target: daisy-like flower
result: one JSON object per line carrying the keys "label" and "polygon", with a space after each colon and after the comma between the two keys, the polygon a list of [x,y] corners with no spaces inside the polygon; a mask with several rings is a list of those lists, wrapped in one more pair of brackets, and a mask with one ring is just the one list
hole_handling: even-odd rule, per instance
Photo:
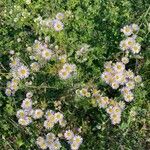
{"label": "daisy-like flower", "polygon": [[128,47],[126,40],[122,40],[120,43],[120,48],[124,51],[125,51],[129,48]]}
{"label": "daisy-like flower", "polygon": [[20,66],[17,70],[18,77],[21,79],[27,78],[28,77],[30,73],[29,74],[29,69],[25,66],[21,65],[23,66]]}
{"label": "daisy-like flower", "polygon": [[80,93],[81,96],[86,96],[88,92],[88,89],[86,88],[82,88],[79,93]]}
{"label": "daisy-like flower", "polygon": [[60,113],[60,112],[56,112],[58,113],[55,113],[55,118],[57,123],[59,120],[59,122],[63,120],[63,114]]}
{"label": "daisy-like flower", "polygon": [[56,19],[60,20],[64,19],[64,14],[62,13],[57,13],[56,18]]}
{"label": "daisy-like flower", "polygon": [[134,81],[130,81],[126,83],[126,87],[130,89],[134,89],[135,85],[135,82]]}
{"label": "daisy-like flower", "polygon": [[20,59],[18,58],[12,58],[12,60],[10,64],[9,64],[11,68],[17,68],[20,64]]}
{"label": "daisy-like flower", "polygon": [[44,123],[44,127],[47,129],[52,129],[54,126],[54,122],[53,122],[49,120],[45,120]]}
{"label": "daisy-like flower", "polygon": [[131,102],[134,98],[133,93],[131,92],[129,93],[124,95],[124,98],[126,102]]}
{"label": "daisy-like flower", "polygon": [[74,134],[71,130],[67,130],[64,134],[64,137],[68,140],[69,140],[73,139],[74,135]]}
{"label": "daisy-like flower", "polygon": [[121,116],[119,115],[114,114],[112,115],[111,116],[111,121],[113,125],[119,124],[121,120]]}
{"label": "daisy-like flower", "polygon": [[130,60],[126,57],[122,57],[121,61],[125,64],[127,64],[129,61]]}
{"label": "daisy-like flower", "polygon": [[52,133],[51,132],[47,134],[46,137],[46,141],[49,146],[56,138],[56,136]]}
{"label": "daisy-like flower", "polygon": [[102,97],[99,99],[97,99],[97,103],[100,108],[106,108],[109,103],[109,98],[107,97]]}
{"label": "daisy-like flower", "polygon": [[107,83],[109,83],[111,78],[112,78],[112,77],[111,73],[107,72],[103,72],[101,76],[103,80]]}
{"label": "daisy-like flower", "polygon": [[29,125],[32,121],[31,117],[27,117],[23,118],[19,118],[18,123],[23,126],[25,126]]}
{"label": "daisy-like flower", "polygon": [[64,25],[61,21],[56,19],[56,20],[53,21],[53,24],[54,30],[59,32],[59,31],[63,30],[64,26]]}
{"label": "daisy-like flower", "polygon": [[12,91],[10,89],[6,89],[5,92],[5,93],[7,96],[11,96],[12,95]]}
{"label": "daisy-like flower", "polygon": [[67,123],[66,120],[62,119],[64,120],[59,121],[59,123],[61,127],[65,127]]}
{"label": "daisy-like flower", "polygon": [[21,107],[24,109],[31,109],[32,107],[32,100],[28,98],[27,98],[23,100]]}
{"label": "daisy-like flower", "polygon": [[133,37],[129,37],[125,40],[128,48],[129,49],[133,48],[132,47],[136,42],[134,38]]}
{"label": "daisy-like flower", "polygon": [[83,141],[83,140],[81,136],[77,135],[75,135],[73,139],[73,143],[77,143],[79,146]]}
{"label": "daisy-like flower", "polygon": [[124,26],[121,30],[121,32],[125,33],[124,34],[124,35],[129,36],[133,34],[133,30],[131,26],[125,25],[127,26]]}
{"label": "daisy-like flower", "polygon": [[46,140],[42,137],[41,136],[37,138],[36,143],[39,147],[40,148],[46,150],[44,149],[48,149],[47,148]]}
{"label": "daisy-like flower", "polygon": [[128,87],[124,87],[121,89],[121,93],[125,95],[130,93],[130,89]]}
{"label": "daisy-like flower", "polygon": [[125,72],[127,78],[132,79],[134,78],[134,74],[132,70],[131,72],[130,68],[129,70]]}
{"label": "daisy-like flower", "polygon": [[51,146],[52,150],[60,150],[61,146],[62,147],[60,142],[57,138],[52,144]]}
{"label": "daisy-like flower", "polygon": [[132,24],[131,26],[134,32],[139,31],[139,26],[136,24]]}
{"label": "daisy-like flower", "polygon": [[125,69],[125,65],[121,62],[116,62],[116,64],[114,64],[114,70],[117,72],[123,72]]}
{"label": "daisy-like flower", "polygon": [[30,99],[33,95],[33,93],[32,92],[28,92],[26,95],[26,97]]}
{"label": "daisy-like flower", "polygon": [[39,63],[37,62],[33,62],[34,63],[31,63],[30,67],[32,68],[30,69],[36,72],[39,71],[40,67]]}
{"label": "daisy-like flower", "polygon": [[33,116],[31,116],[35,119],[37,119],[42,118],[43,114],[44,114],[42,110],[40,109],[36,109],[35,111],[34,109]]}
{"label": "daisy-like flower", "polygon": [[71,150],[78,150],[80,145],[78,143],[74,142],[72,143],[71,144]]}
{"label": "daisy-like flower", "polygon": [[140,83],[142,80],[141,76],[138,75],[134,77],[135,82]]}
{"label": "daisy-like flower", "polygon": [[114,89],[118,89],[119,88],[119,84],[116,82],[112,82],[111,87]]}
{"label": "daisy-like flower", "polygon": [[63,69],[59,71],[59,77],[64,80],[65,80],[71,77],[71,75],[67,70]]}
{"label": "daisy-like flower", "polygon": [[141,49],[141,45],[139,43],[135,43],[131,48],[131,51],[135,54],[139,53]]}
{"label": "daisy-like flower", "polygon": [[18,110],[16,115],[18,119],[19,118],[24,118],[28,115],[27,114],[24,110],[20,109],[21,110]]}
{"label": "daisy-like flower", "polygon": [[62,63],[66,63],[67,59],[67,56],[65,55],[63,55],[59,57],[60,62]]}
{"label": "daisy-like flower", "polygon": [[50,60],[51,59],[53,54],[51,50],[47,49],[44,49],[42,52],[42,57],[46,60]]}

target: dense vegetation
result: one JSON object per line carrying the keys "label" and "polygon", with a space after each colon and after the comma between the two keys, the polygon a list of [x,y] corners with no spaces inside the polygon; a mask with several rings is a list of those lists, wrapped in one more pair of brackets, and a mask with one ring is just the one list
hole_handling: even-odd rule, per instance
{"label": "dense vegetation", "polygon": [[[84,150],[146,150],[150,149],[150,105],[149,100],[150,92],[150,48],[149,44],[150,40],[150,0],[60,0],[1,0],[0,3],[0,95],[0,150],[26,150],[41,149],[36,139],[40,136],[44,137],[47,133],[52,132],[59,138],[62,150],[70,149],[70,145],[65,138],[64,134],[68,130],[79,136],[79,149]],[[127,70],[131,69],[135,75],[140,75],[142,78],[142,82],[136,85],[134,89],[134,100],[131,102],[124,101],[119,89],[114,89],[106,82],[102,78],[105,69],[106,62],[111,61],[115,63],[121,60],[122,56],[126,56],[125,52],[120,49],[120,42],[127,37],[120,31],[125,27],[136,23],[140,29],[137,32],[136,42],[140,43],[141,49],[138,54],[130,53],[128,56],[129,62],[125,66]],[[109,115],[104,108],[100,108],[96,98],[91,94],[99,92],[100,96],[107,97],[117,102],[123,101],[125,106],[121,114],[121,120],[115,123],[110,119]],[[29,99],[27,104],[32,103],[31,110],[39,110],[42,115],[38,117],[33,113],[33,119],[27,122],[19,121],[17,114],[20,109],[26,109],[25,102],[26,97]],[[47,110],[53,110],[52,115],[59,114],[64,119],[59,119],[53,124],[53,128],[48,128],[45,121],[45,117],[42,117]],[[27,71],[23,76],[23,71]],[[63,71],[67,68],[68,72]]]}

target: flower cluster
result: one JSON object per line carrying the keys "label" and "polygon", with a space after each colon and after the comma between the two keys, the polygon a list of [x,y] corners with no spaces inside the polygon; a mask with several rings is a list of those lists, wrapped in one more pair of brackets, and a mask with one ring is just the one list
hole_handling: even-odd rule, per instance
{"label": "flower cluster", "polygon": [[[41,62],[45,62],[50,61],[53,57],[54,53],[53,50],[50,49],[46,43],[43,43],[38,40],[35,40],[35,41],[32,47],[28,47],[27,50],[29,52],[32,54],[30,58],[32,60],[36,60],[40,62],[41,64]],[[34,68],[38,68],[34,70],[38,70],[39,66],[39,64],[37,64],[37,61],[35,65],[36,67]]]}
{"label": "flower cluster", "polygon": [[18,89],[18,87],[20,80],[22,80],[26,78],[28,78],[28,77],[30,73],[28,67],[23,64],[20,60],[20,59],[16,57],[13,57],[11,58],[10,69],[11,67],[10,71],[10,75],[12,79],[12,80],[7,82],[7,87],[5,92],[7,96],[13,95]]}
{"label": "flower cluster", "polygon": [[137,42],[136,41],[137,36],[136,33],[139,29],[139,26],[135,24],[133,24],[129,26],[128,25],[122,28],[121,31],[122,32],[123,32],[126,37],[126,39],[121,41],[120,44],[120,48],[124,51],[129,52],[130,50],[133,54],[137,54],[139,53],[141,49],[141,45]]}
{"label": "flower cluster", "polygon": [[65,63],[62,68],[59,72],[59,76],[60,78],[65,80],[69,78],[75,74],[76,72],[76,68],[75,64],[73,64]]}
{"label": "flower cluster", "polygon": [[51,132],[47,134],[46,137],[46,138],[40,136],[37,138],[36,143],[40,149],[45,149],[49,148],[49,150],[60,150],[61,146],[61,144],[59,140],[60,139],[56,137],[55,134],[54,134]]}
{"label": "flower cluster", "polygon": [[19,124],[24,125],[22,126],[26,126],[29,125],[32,121],[32,119],[38,119],[42,118],[42,117],[44,113],[41,109],[33,109],[32,104],[33,104],[32,99],[31,100],[33,94],[30,92],[29,91],[26,95],[26,97],[23,101],[21,105],[22,109],[18,110],[16,115],[18,119]]}
{"label": "flower cluster", "polygon": [[106,111],[110,116],[110,117],[112,124],[119,124],[121,120],[121,114],[124,109],[125,105],[125,103],[120,101],[121,102],[114,101],[116,100],[111,99],[106,96],[105,97],[103,92],[102,94],[101,91],[96,88],[91,88],[93,89],[87,88],[83,88],[80,90],[76,92],[78,93],[82,96],[86,97],[90,97],[92,98],[92,102],[93,106],[99,106],[97,107],[102,108],[106,110]]}
{"label": "flower cluster", "polygon": [[65,19],[64,18],[64,14],[62,13],[57,13],[54,19],[49,18],[45,19],[41,19],[43,18],[40,16],[34,20],[35,22],[39,23],[40,26],[47,28],[53,28],[55,31],[60,32],[62,29],[63,31],[64,25],[61,20]]}
{"label": "flower cluster", "polygon": [[83,140],[81,136],[77,135],[73,135],[75,134],[70,130],[66,130],[64,134],[65,139],[67,140],[71,147],[71,150],[78,150]]}
{"label": "flower cluster", "polygon": [[52,129],[53,128],[55,124],[59,123],[60,126],[63,127],[66,125],[66,120],[64,120],[64,118],[63,114],[59,112],[55,112],[52,110],[47,110],[45,116],[46,120],[44,122],[44,127],[47,129]]}

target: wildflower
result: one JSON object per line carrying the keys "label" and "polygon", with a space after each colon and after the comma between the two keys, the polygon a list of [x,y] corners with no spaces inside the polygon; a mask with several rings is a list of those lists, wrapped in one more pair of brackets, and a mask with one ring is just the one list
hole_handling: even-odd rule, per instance
{"label": "wildflower", "polygon": [[59,122],[63,120],[63,114],[60,113],[60,112],[56,112],[58,113],[55,113],[55,117],[56,121],[60,121]]}
{"label": "wildflower", "polygon": [[46,137],[46,142],[50,144],[55,140],[56,136],[52,133],[51,132],[47,134]]}
{"label": "wildflower", "polygon": [[128,49],[131,49],[135,43],[136,43],[134,38],[133,37],[129,37],[125,40],[127,45]]}
{"label": "wildflower", "polygon": [[132,24],[131,26],[134,32],[139,31],[139,26],[136,24]]}
{"label": "wildflower", "polygon": [[5,93],[7,96],[11,96],[12,92],[10,89],[6,89],[5,92]]}
{"label": "wildflower", "polygon": [[121,61],[125,64],[127,64],[129,61],[130,60],[126,57],[122,57]]}
{"label": "wildflower", "polygon": [[31,99],[27,98],[23,100],[21,107],[24,109],[31,109],[32,107],[32,103]]}
{"label": "wildflower", "polygon": [[59,32],[59,31],[63,30],[64,26],[62,22],[58,20],[54,20],[53,23],[54,30]]}
{"label": "wildflower", "polygon": [[135,82],[140,83],[142,80],[141,76],[137,75],[136,77],[135,75],[135,79],[134,77]]}
{"label": "wildflower", "polygon": [[40,67],[39,63],[37,62],[33,62],[34,63],[31,63],[30,67],[32,68],[30,69],[36,72],[39,71]]}
{"label": "wildflower", "polygon": [[124,98],[126,102],[131,102],[134,98],[133,94],[134,93],[130,92],[129,93],[124,95]]}
{"label": "wildflower", "polygon": [[50,148],[53,150],[60,150],[61,146],[61,144],[59,140],[57,138],[52,144]]}
{"label": "wildflower", "polygon": [[134,81],[130,81],[126,83],[126,86],[130,89],[134,89],[135,85]]}
{"label": "wildflower", "polygon": [[71,130],[67,130],[64,134],[64,137],[68,140],[69,140],[73,139],[74,135],[74,134]]}
{"label": "wildflower", "polygon": [[17,71],[18,76],[20,79],[27,78],[29,75],[29,69],[25,66],[20,66],[18,69],[18,73]]}
{"label": "wildflower", "polygon": [[131,48],[131,51],[135,54],[139,53],[141,49],[141,45],[139,43],[135,43]]}
{"label": "wildflower", "polygon": [[44,123],[44,127],[47,129],[52,129],[54,125],[54,122],[49,120],[45,120]]}
{"label": "wildflower", "polygon": [[51,50],[48,49],[44,49],[42,52],[42,57],[47,60],[50,60],[52,56],[52,54],[53,54]]}
{"label": "wildflower", "polygon": [[34,119],[38,119],[42,117],[44,113],[43,112],[41,109],[36,109],[35,111],[34,109],[33,117]]}
{"label": "wildflower", "polygon": [[114,64],[114,69],[116,72],[120,72],[124,71],[125,67],[125,65],[121,62],[116,62],[116,64]]}
{"label": "wildflower", "polygon": [[32,92],[28,92],[26,95],[26,97],[30,99],[33,95],[33,93]]}
{"label": "wildflower", "polygon": [[27,114],[24,110],[20,109],[21,110],[18,110],[16,115],[18,119],[19,118],[24,118],[28,115]]}
{"label": "wildflower", "polygon": [[27,117],[23,118],[19,118],[18,123],[23,126],[25,126],[29,125],[32,121],[31,117]]}
{"label": "wildflower", "polygon": [[64,19],[64,14],[62,13],[57,13],[56,18],[56,19],[60,20]]}
{"label": "wildflower", "polygon": [[132,27],[127,25],[128,26],[124,26],[121,30],[121,32],[125,33],[124,34],[124,35],[129,36],[133,33],[133,31]]}
{"label": "wildflower", "polygon": [[126,40],[122,40],[120,43],[120,48],[124,51],[125,51],[129,48],[128,47]]}

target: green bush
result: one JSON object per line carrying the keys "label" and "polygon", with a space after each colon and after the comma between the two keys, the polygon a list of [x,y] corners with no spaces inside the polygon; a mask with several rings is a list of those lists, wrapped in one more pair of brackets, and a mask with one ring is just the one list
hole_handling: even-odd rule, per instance
{"label": "green bush", "polygon": [[[62,150],[70,149],[69,145],[62,135],[67,130],[71,130],[76,134],[78,134],[84,139],[79,149],[84,150],[148,150],[150,147],[149,131],[150,127],[149,113],[150,108],[149,99],[150,84],[149,80],[150,56],[149,46],[150,38],[149,34],[150,30],[150,4],[149,0],[140,0],[136,1],[132,0],[73,0],[30,0],[14,0],[2,0],[0,3],[0,86],[0,148],[3,150],[28,150],[39,149],[36,143],[38,136],[45,136],[48,132],[52,132],[56,135],[60,136]],[[127,25],[135,23],[138,24],[140,29],[137,35],[137,40],[141,45],[141,51],[139,55],[130,55],[130,61],[126,67],[132,69],[135,74],[141,75],[142,79],[142,83],[136,86],[134,92],[134,101],[130,103],[126,103],[126,107],[122,113],[120,124],[113,125],[109,117],[104,108],[98,108],[95,99],[92,97],[80,95],[80,90],[84,88],[93,89],[98,89],[103,95],[120,102],[123,98],[119,91],[113,89],[102,80],[101,76],[105,69],[104,64],[108,61],[117,62],[125,53],[121,51],[119,44],[125,37],[120,29]],[[26,127],[19,124],[16,115],[17,111],[21,108],[22,102],[25,98],[28,92],[34,93],[32,98],[34,110],[39,108],[44,112],[49,109],[62,113],[68,125],[60,127],[58,123],[52,130],[47,130],[43,127],[44,117],[38,120],[34,120]],[[30,74],[28,78],[23,78],[17,84],[16,91],[9,96],[9,91],[6,92],[9,86],[9,82],[12,78],[12,74],[13,70],[10,64],[15,58],[19,58],[22,64],[30,68]],[[66,62],[77,67],[70,73],[73,76],[66,80],[61,79],[59,74],[64,64],[63,60],[59,60],[61,56],[65,57],[66,54]],[[49,61],[44,61],[37,52],[39,48],[35,40],[40,41],[42,46],[47,49],[43,43],[47,44],[49,49],[52,49],[52,57]],[[44,23],[48,20],[54,19],[57,13],[65,14],[62,20],[63,26],[61,31],[57,31],[51,26],[51,22],[47,25]],[[35,61],[40,64],[40,68],[37,72],[32,70],[30,66]],[[82,57],[76,54],[83,47],[87,51]],[[50,57],[45,53],[44,56]]]}

